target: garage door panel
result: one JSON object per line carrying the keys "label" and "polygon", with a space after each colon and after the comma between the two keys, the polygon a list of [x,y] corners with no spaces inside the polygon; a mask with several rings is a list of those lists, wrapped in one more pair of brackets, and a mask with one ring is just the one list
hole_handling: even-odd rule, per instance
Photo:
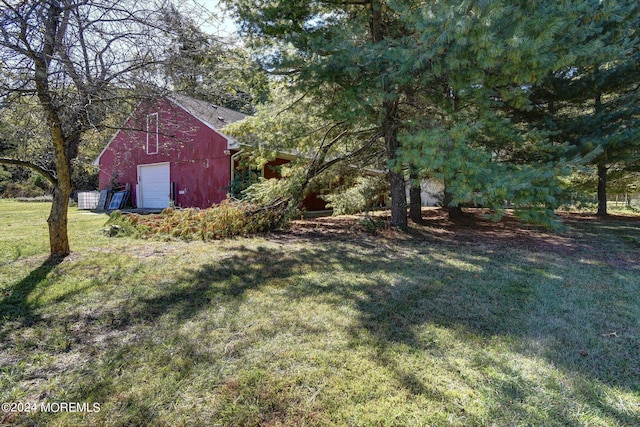
{"label": "garage door panel", "polygon": [[169,207],[170,199],[170,168],[168,163],[165,164],[143,165],[138,166],[138,206],[141,208],[164,208]]}

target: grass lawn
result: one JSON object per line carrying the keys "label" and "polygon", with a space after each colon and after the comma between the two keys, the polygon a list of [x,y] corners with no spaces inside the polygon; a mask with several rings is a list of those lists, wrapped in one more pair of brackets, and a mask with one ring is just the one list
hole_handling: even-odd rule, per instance
{"label": "grass lawn", "polygon": [[[34,412],[0,412],[0,425],[95,426],[331,426],[640,426],[640,218],[620,218],[604,221],[587,216],[567,218],[568,232],[558,235],[514,227],[512,223],[491,224],[478,217],[470,224],[450,224],[436,211],[427,211],[425,222],[404,233],[367,234],[351,219],[315,219],[266,237],[235,239],[213,243],[105,238],[100,231],[107,216],[71,209],[70,231],[73,254],[57,265],[47,265],[46,205],[0,201],[0,402],[50,406]],[[64,409],[65,401],[86,405]]]}

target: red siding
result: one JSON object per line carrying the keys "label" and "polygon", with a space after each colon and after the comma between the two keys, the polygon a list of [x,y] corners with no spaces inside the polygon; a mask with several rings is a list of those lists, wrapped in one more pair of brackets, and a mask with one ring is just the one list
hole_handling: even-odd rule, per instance
{"label": "red siding", "polygon": [[[221,201],[226,197],[230,176],[230,158],[225,152],[227,145],[226,139],[221,135],[184,110],[169,101],[159,101],[151,106],[140,106],[123,128],[140,130],[120,130],[99,159],[100,169],[99,184],[101,189],[111,188],[112,176],[117,175],[115,182],[122,185],[129,183],[134,193],[132,199],[136,201],[137,165],[170,162],[170,181],[175,184],[175,201],[177,206],[206,208]],[[158,113],[158,152],[154,154],[147,154],[147,115]]]}
{"label": "red siding", "polygon": [[[132,200],[136,201],[136,185],[138,181],[138,166],[170,162],[170,181],[175,184],[175,202],[177,207],[194,207],[207,208],[225,199],[231,175],[230,166],[230,155],[226,154],[227,140],[220,134],[169,100],[163,100],[150,105],[141,105],[114,138],[99,158],[99,189],[111,189],[113,180],[120,185],[131,184]],[[280,178],[278,167],[290,161],[279,158],[265,165],[264,178]],[[307,210],[323,210],[326,203],[314,194],[310,194],[303,203]],[[156,114],[158,126],[157,145],[157,153],[155,135],[147,136],[147,115]],[[155,124],[155,117],[150,123]]]}

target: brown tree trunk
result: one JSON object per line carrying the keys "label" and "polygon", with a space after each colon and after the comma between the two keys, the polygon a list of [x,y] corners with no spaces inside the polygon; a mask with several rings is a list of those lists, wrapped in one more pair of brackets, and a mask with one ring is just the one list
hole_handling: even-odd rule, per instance
{"label": "brown tree trunk", "polygon": [[53,201],[49,217],[47,218],[49,232],[50,250],[50,259],[56,259],[65,258],[70,252],[70,248],[68,236],[68,205],[71,192],[69,187],[65,189],[58,186],[53,189]]}
{"label": "brown tree trunk", "polygon": [[68,215],[68,203],[71,192],[71,168],[68,153],[71,144],[80,141],[68,139],[64,132],[59,109],[56,105],[51,94],[49,83],[49,63],[54,54],[56,48],[55,44],[58,38],[58,32],[60,24],[61,8],[57,3],[52,2],[47,12],[45,23],[45,37],[41,55],[34,54],[32,58],[34,60],[36,92],[45,114],[48,127],[51,135],[56,173],[53,194],[53,201],[48,221],[51,259],[62,259],[70,253],[67,225]]}
{"label": "brown tree trunk", "polygon": [[409,194],[410,198],[409,203],[409,215],[411,219],[415,222],[422,222],[422,216],[421,207],[422,209],[421,190],[419,176],[416,170],[411,167],[410,178],[410,190]]}
{"label": "brown tree trunk", "polygon": [[606,191],[607,183],[607,167],[602,164],[597,165],[598,183],[598,203],[597,216],[608,216],[607,207],[607,195]]}
{"label": "brown tree trunk", "polygon": [[[401,165],[397,164],[397,152],[400,147],[400,142],[398,138],[398,93],[392,93],[393,89],[383,75],[382,97],[387,99],[382,104],[381,132],[385,141],[387,158],[390,167],[389,176],[391,199],[391,215],[390,226],[406,229],[408,225],[407,212],[406,187]],[[370,0],[369,4],[371,9],[370,26],[371,38],[374,43],[381,43],[385,37],[383,26],[382,11],[382,5],[380,1]]]}
{"label": "brown tree trunk", "polygon": [[50,251],[51,258],[63,258],[70,254],[70,248],[68,236],[68,211],[69,199],[72,191],[71,180],[71,170],[70,163],[67,156],[68,147],[74,143],[73,141],[68,141],[64,139],[64,135],[59,127],[51,124],[57,177],[53,192],[53,200],[51,210],[47,220],[49,229]]}
{"label": "brown tree trunk", "polygon": [[70,248],[68,236],[68,209],[69,199],[72,190],[71,181],[71,167],[67,154],[69,147],[77,142],[73,140],[66,139],[62,130],[57,114],[52,110],[46,110],[49,126],[51,132],[56,170],[56,181],[53,191],[53,200],[50,214],[47,220],[49,229],[50,251],[50,257],[53,259],[60,259],[66,257],[70,252]]}
{"label": "brown tree trunk", "polygon": [[382,128],[386,146],[387,157],[390,165],[389,175],[391,199],[391,217],[390,226],[405,229],[408,227],[407,211],[406,186],[405,179],[400,165],[396,163],[397,159],[397,151],[400,147],[400,143],[397,137],[398,130],[395,121],[396,102],[384,102],[385,115],[383,119]]}
{"label": "brown tree trunk", "polygon": [[397,227],[405,230],[408,226],[406,193],[405,180],[403,174],[398,172],[390,171],[389,175],[391,190],[391,218],[390,225],[393,227]]}
{"label": "brown tree trunk", "polygon": [[447,186],[445,180],[445,186],[443,198],[443,208],[447,210],[448,215],[448,219],[453,220],[461,218],[463,214],[462,208],[458,206],[452,206],[453,196],[449,190],[448,192]]}

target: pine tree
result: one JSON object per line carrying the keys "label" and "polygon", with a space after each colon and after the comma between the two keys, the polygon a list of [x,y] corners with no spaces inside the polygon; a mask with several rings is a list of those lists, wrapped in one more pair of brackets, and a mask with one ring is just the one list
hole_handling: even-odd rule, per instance
{"label": "pine tree", "polygon": [[540,128],[545,128],[552,132],[557,143],[566,141],[571,144],[571,152],[586,155],[597,150],[598,155],[592,157],[590,163],[595,166],[597,177],[598,215],[607,215],[607,182],[608,172],[611,168],[632,173],[640,163],[640,31],[640,6],[636,1],[592,2],[588,3],[574,30],[566,36],[568,41],[581,47],[575,51],[575,59],[571,65],[548,75],[531,90],[535,108],[522,114],[524,118]]}
{"label": "pine tree", "polygon": [[380,140],[384,145],[388,162],[388,173],[392,198],[391,225],[403,228],[407,226],[407,209],[404,172],[400,163],[396,161],[399,145],[398,135],[401,127],[400,106],[405,87],[397,78],[409,81],[410,75],[402,76],[396,70],[405,65],[395,46],[403,41],[407,33],[401,22],[401,15],[412,2],[391,2],[376,0],[352,2],[311,2],[299,0],[267,3],[260,6],[249,0],[229,0],[230,4],[244,31],[253,37],[253,47],[263,51],[263,63],[272,73],[287,77],[296,93],[323,100],[323,118],[355,128],[373,128],[371,138]]}
{"label": "pine tree", "polygon": [[518,208],[523,218],[551,223],[553,210],[560,202],[559,176],[567,172],[569,152],[552,127],[541,126],[532,119],[539,114],[540,106],[536,96],[550,76],[568,76],[585,58],[592,58],[607,41],[589,22],[580,27],[585,17],[599,13],[596,1],[563,0],[558,2],[504,1],[444,1],[440,2],[367,0],[350,2],[317,1],[257,2],[249,0],[228,0],[254,48],[259,49],[265,67],[285,80],[301,96],[318,100],[323,107],[322,117],[348,126],[372,126],[385,147],[392,199],[392,225],[406,226],[405,174],[410,164],[422,176],[436,176],[447,184],[450,208],[458,208],[462,202],[471,202],[502,211],[506,205]]}

